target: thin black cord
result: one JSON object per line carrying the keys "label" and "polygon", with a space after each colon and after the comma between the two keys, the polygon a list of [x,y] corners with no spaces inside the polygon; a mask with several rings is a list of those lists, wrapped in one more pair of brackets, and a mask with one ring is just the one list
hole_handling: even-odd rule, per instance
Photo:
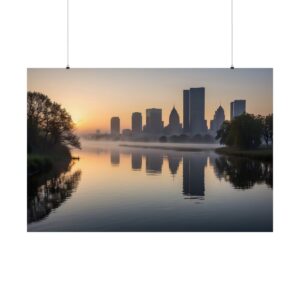
{"label": "thin black cord", "polygon": [[234,26],[233,21],[233,0],[231,0],[231,69],[234,69],[233,60],[233,43],[234,45],[233,41],[234,39],[233,24]]}
{"label": "thin black cord", "polygon": [[69,62],[69,0],[67,0],[67,64],[66,69],[70,69]]}

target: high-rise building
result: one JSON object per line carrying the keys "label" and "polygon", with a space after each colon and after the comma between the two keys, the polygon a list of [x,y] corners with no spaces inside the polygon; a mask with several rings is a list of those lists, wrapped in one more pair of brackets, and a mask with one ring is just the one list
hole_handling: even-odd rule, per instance
{"label": "high-rise building", "polygon": [[246,113],[246,100],[234,100],[234,101],[230,103],[230,119],[232,120],[236,117],[244,113]]}
{"label": "high-rise building", "polygon": [[230,120],[233,120],[233,112],[234,102],[231,102],[230,105]]}
{"label": "high-rise building", "polygon": [[162,133],[163,129],[162,113],[162,109],[152,108],[150,109],[146,109],[146,124],[144,128],[145,132],[147,133],[154,134],[158,134]]}
{"label": "high-rise building", "polygon": [[211,120],[210,125],[210,130],[214,132],[218,131],[221,127],[221,126],[225,120],[225,115],[223,107],[220,105],[215,112],[213,120]]}
{"label": "high-rise building", "polygon": [[111,120],[111,134],[114,135],[119,135],[120,133],[120,118],[118,117],[112,117]]}
{"label": "high-rise building", "polygon": [[183,129],[184,133],[188,133],[189,131],[190,113],[190,109],[189,92],[191,91],[187,90],[183,90]]}
{"label": "high-rise building", "polygon": [[203,87],[199,88],[191,88],[189,92],[189,132],[192,134],[201,134],[206,132],[205,115],[205,89],[206,88]]}
{"label": "high-rise building", "polygon": [[181,126],[179,115],[175,107],[172,108],[169,118],[169,124],[165,127],[164,132],[167,134],[180,134],[182,131],[182,124]]}
{"label": "high-rise building", "polygon": [[138,134],[142,133],[142,114],[139,112],[136,112],[132,113],[132,133],[134,134]]}

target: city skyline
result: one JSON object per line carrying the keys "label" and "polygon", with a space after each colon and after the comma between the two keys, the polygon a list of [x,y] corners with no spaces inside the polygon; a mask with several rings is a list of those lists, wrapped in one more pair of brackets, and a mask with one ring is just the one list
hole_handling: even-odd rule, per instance
{"label": "city skyline", "polygon": [[110,132],[110,118],[117,115],[121,121],[121,130],[131,127],[132,112],[142,112],[143,126],[146,122],[146,109],[155,107],[162,109],[162,120],[167,126],[170,112],[175,105],[180,117],[180,123],[183,123],[183,90],[201,86],[205,88],[205,118],[209,125],[217,108],[221,105],[224,109],[226,120],[230,120],[230,103],[237,99],[247,99],[247,112],[257,114],[266,115],[272,112],[272,69],[238,69],[234,70],[224,69],[72,69],[67,71],[62,69],[28,69],[28,90],[47,94],[51,99],[59,103],[69,111],[76,125],[79,132],[90,132],[99,129],[103,132]]}

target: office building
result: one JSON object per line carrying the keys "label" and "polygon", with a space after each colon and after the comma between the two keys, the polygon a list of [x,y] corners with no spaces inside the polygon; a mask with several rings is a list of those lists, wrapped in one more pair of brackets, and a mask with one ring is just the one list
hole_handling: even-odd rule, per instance
{"label": "office building", "polygon": [[246,100],[234,100],[234,101],[230,103],[230,120],[232,120],[236,117],[244,113],[246,113]]}
{"label": "office building", "polygon": [[120,133],[120,118],[118,117],[112,117],[111,120],[111,134],[114,135],[119,135]]}
{"label": "office building", "polygon": [[222,125],[225,120],[225,115],[223,107],[220,105],[217,109],[214,114],[214,117],[212,121],[211,119],[210,126],[210,130],[215,133],[220,129]]}
{"label": "office building", "polygon": [[189,90],[183,90],[183,110],[184,118],[183,122],[184,126],[184,132],[195,135],[196,134],[201,134],[206,133],[207,127],[205,117],[205,90],[204,86],[199,88],[192,88]]}
{"label": "office building", "polygon": [[181,134],[182,130],[182,124],[181,126],[179,115],[175,107],[172,108],[169,118],[169,124],[165,127],[164,132],[167,134],[172,135],[172,134],[176,135]]}
{"label": "office building", "polygon": [[133,113],[132,114],[132,134],[138,134],[142,133],[142,114],[139,112],[135,112]]}
{"label": "office building", "polygon": [[189,90],[183,90],[183,129],[184,133],[188,133],[189,131],[189,123],[190,109],[189,94]]}
{"label": "office building", "polygon": [[206,132],[205,127],[205,120],[204,116],[205,108],[205,88],[191,88],[190,91],[189,95],[190,109],[190,132],[193,134],[198,134]]}
{"label": "office building", "polygon": [[163,131],[162,111],[161,109],[153,108],[149,109],[146,109],[146,124],[144,128],[145,132],[151,134],[161,134]]}

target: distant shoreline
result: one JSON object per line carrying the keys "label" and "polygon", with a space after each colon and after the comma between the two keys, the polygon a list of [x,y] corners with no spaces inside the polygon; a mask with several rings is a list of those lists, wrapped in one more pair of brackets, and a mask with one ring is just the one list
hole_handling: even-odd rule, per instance
{"label": "distant shoreline", "polygon": [[226,155],[231,156],[242,157],[251,159],[255,159],[271,161],[273,158],[273,153],[272,148],[264,148],[252,150],[243,150],[235,148],[227,147],[221,147],[220,145],[212,144],[213,145],[205,144],[197,144],[193,145],[189,144],[178,145],[178,144],[174,145],[170,144],[149,144],[123,143],[118,145],[121,147],[136,148],[149,149],[168,150],[179,151],[194,152],[213,151],[220,155]]}
{"label": "distant shoreline", "polygon": [[173,145],[169,143],[167,144],[162,143],[152,144],[147,144],[127,143],[123,143],[118,145],[121,147],[130,147],[134,148],[153,149],[166,150],[183,151],[198,152],[211,150],[215,150],[220,145],[216,144],[194,144],[196,145],[188,144],[184,144],[180,145],[176,144]]}

